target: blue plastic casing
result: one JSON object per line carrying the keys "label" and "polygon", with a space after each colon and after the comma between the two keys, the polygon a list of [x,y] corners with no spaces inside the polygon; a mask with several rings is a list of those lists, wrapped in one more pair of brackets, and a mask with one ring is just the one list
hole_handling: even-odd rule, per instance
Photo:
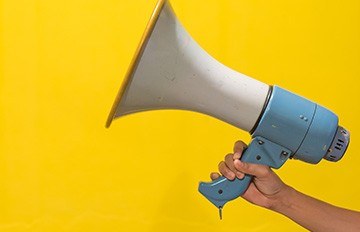
{"label": "blue plastic casing", "polygon": [[[283,163],[289,158],[295,158],[310,163],[316,164],[326,155],[336,134],[338,127],[338,117],[330,111],[306,99],[281,88],[274,86],[268,103],[255,130],[252,135],[253,139],[248,148],[242,155],[241,160],[245,162],[264,164],[276,168],[280,168]],[[248,187],[251,181],[251,176],[246,175],[244,179],[236,179],[231,181],[223,177],[211,182],[201,182],[199,185],[199,191],[211,202],[216,206],[221,208],[229,201],[236,198],[244,193]]]}
{"label": "blue plastic casing", "polygon": [[261,136],[266,138],[282,146],[286,147],[294,153],[292,157],[306,162],[316,164],[324,157],[333,140],[337,130],[338,124],[338,118],[335,114],[321,106],[314,103],[304,98],[294,94],[279,87],[274,86],[268,105],[259,123],[252,136],[252,137]]}

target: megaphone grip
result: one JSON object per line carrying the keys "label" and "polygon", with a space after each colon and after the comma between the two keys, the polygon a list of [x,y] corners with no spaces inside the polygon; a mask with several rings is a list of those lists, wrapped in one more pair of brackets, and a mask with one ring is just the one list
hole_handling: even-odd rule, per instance
{"label": "megaphone grip", "polygon": [[[232,200],[242,195],[247,189],[252,179],[252,176],[246,174],[244,178],[242,179],[235,178],[234,180],[229,180],[223,176],[211,182],[200,182],[198,190],[211,202],[218,208],[222,208],[227,202]],[[270,166],[274,168],[280,168],[289,157],[291,155],[291,151],[284,147],[274,143],[262,137],[258,136],[253,139],[248,147],[244,152],[240,160],[244,162],[260,164],[266,165]]]}

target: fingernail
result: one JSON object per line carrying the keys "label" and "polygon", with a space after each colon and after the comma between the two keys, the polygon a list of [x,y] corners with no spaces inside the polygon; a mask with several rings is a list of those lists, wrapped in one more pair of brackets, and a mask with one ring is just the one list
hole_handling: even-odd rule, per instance
{"label": "fingernail", "polygon": [[231,172],[229,172],[225,174],[225,177],[230,180],[233,180],[235,177],[236,176],[235,173]]}
{"label": "fingernail", "polygon": [[239,172],[237,172],[236,175],[238,179],[243,179],[245,176],[243,173]]}
{"label": "fingernail", "polygon": [[241,156],[241,154],[237,152],[235,152],[233,158],[235,159],[239,159]]}

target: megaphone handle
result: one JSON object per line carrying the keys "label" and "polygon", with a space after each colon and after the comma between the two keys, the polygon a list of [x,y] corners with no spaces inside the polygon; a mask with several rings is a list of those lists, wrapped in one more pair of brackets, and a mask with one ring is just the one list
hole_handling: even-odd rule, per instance
{"label": "megaphone handle", "polygon": [[[235,178],[234,180],[229,180],[223,176],[211,182],[200,182],[198,190],[211,202],[220,209],[229,201],[234,199],[238,197],[244,193],[248,187],[252,179],[252,175],[244,175],[246,176],[242,179]],[[259,136],[253,138],[247,149],[244,152],[241,158],[241,161],[250,163],[261,164],[270,166],[274,168],[280,168],[289,157],[291,154],[290,150],[271,141]]]}

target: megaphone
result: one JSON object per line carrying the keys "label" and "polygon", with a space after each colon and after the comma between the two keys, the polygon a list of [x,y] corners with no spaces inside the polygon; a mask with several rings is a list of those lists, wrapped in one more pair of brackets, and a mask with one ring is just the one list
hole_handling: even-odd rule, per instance
{"label": "megaphone", "polygon": [[[106,127],[109,127],[114,118],[143,111],[165,109],[178,109],[199,112],[214,117],[250,133],[253,139],[242,156],[241,161],[266,165],[279,169],[287,159],[298,159],[308,163],[317,164],[323,158],[330,161],[337,161],[342,158],[349,144],[350,134],[346,129],[338,125],[338,117],[326,108],[277,86],[270,86],[233,70],[217,61],[199,46],[185,30],[175,16],[170,4],[167,0],[159,0],[157,4],[119,91],[107,120]],[[243,194],[249,185],[252,178],[249,174],[242,179],[228,180],[222,177],[212,182],[200,182],[199,191],[212,203],[220,209],[229,201]]]}

